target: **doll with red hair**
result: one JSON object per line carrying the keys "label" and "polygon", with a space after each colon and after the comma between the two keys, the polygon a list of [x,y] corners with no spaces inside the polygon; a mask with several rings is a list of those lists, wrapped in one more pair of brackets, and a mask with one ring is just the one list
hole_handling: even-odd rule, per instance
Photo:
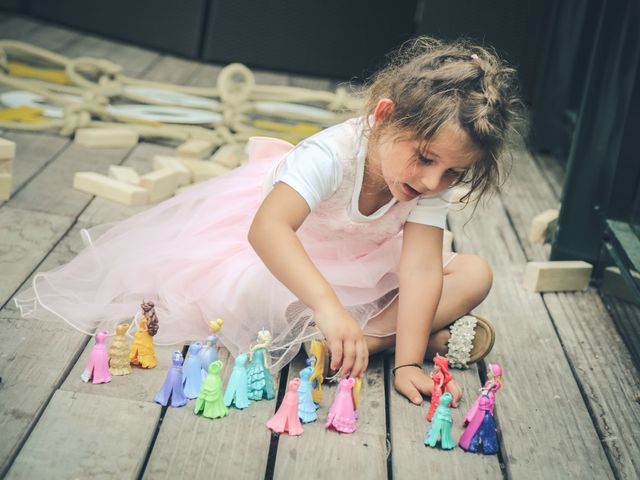
{"label": "doll with red hair", "polygon": [[440,398],[445,392],[449,392],[448,384],[453,379],[449,371],[448,360],[443,356],[436,354],[433,360],[434,365],[434,369],[431,375],[434,384],[431,396],[430,408],[426,417],[428,421],[431,421],[434,414],[439,404]]}

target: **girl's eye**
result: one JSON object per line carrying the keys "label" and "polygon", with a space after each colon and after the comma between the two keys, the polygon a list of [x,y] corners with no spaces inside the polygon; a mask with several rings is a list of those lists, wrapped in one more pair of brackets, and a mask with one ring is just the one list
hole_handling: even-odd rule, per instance
{"label": "girl's eye", "polygon": [[433,163],[433,161],[422,154],[418,153],[418,157],[421,163],[425,165],[429,165]]}

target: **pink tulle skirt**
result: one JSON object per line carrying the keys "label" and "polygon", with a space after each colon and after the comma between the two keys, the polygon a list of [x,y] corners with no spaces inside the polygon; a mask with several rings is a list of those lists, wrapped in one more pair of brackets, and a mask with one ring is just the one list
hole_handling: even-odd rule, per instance
{"label": "pink tulle skirt", "polygon": [[[221,343],[234,355],[247,350],[260,329],[269,329],[274,337],[270,351],[274,370],[281,368],[296,355],[301,343],[319,335],[313,324],[312,312],[270,273],[248,243],[247,234],[254,215],[264,197],[263,182],[272,168],[292,147],[287,142],[261,138],[250,143],[249,162],[225,175],[194,186],[177,196],[121,222],[94,227],[82,233],[87,246],[69,263],[51,271],[37,274],[30,289],[19,294],[15,300],[24,317],[63,320],[79,330],[91,335],[104,328],[113,334],[118,323],[132,320],[139,310],[142,299],[155,301],[160,326],[154,341],[158,344],[172,344],[202,339],[207,336],[209,320],[221,318],[225,321],[220,334]],[[368,334],[382,336],[394,333],[396,325],[377,325],[369,332],[365,325],[395,298],[398,286],[397,271],[401,242],[399,234],[380,245],[368,245],[364,255],[362,239],[339,240],[340,244],[330,245],[324,237],[321,241],[301,228],[298,234],[306,249],[345,306]],[[445,263],[452,257],[447,253]]]}

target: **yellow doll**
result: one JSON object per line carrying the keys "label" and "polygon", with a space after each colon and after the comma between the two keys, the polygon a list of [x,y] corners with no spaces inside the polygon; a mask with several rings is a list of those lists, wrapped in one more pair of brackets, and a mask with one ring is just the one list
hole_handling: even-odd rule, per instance
{"label": "yellow doll", "polygon": [[155,311],[153,302],[143,302],[142,306],[143,315],[139,323],[139,329],[135,334],[129,356],[131,364],[140,366],[143,368],[153,368],[157,365],[158,361],[154,350],[153,337],[158,331],[158,320]]}
{"label": "yellow doll", "polygon": [[313,340],[312,339],[308,354],[316,357],[316,362],[314,366],[314,370],[310,378],[310,380],[312,387],[312,396],[313,400],[316,404],[320,404],[322,400],[322,384],[324,380],[325,362],[325,346],[323,342],[319,340]]}
{"label": "yellow doll", "polygon": [[129,323],[121,323],[116,328],[116,335],[110,345],[108,350],[109,356],[109,370],[112,375],[125,375],[130,374],[132,370],[130,364],[129,354],[130,348],[129,343],[125,335],[129,327]]}

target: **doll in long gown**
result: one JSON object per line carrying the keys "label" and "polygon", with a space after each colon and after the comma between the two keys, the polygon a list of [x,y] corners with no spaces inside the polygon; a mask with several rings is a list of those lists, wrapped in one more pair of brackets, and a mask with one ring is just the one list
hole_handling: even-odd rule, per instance
{"label": "doll in long gown", "polygon": [[127,323],[121,323],[116,328],[116,334],[108,349],[109,359],[109,371],[113,376],[129,375],[132,371],[129,358],[130,347],[129,342],[125,335],[128,330],[130,325]]}
{"label": "doll in long gown", "polygon": [[310,379],[314,369],[315,357],[310,357],[307,361],[307,366],[299,371],[300,381],[298,391],[298,416],[303,423],[309,423],[317,420],[318,416],[317,413],[318,405],[314,402],[312,394],[313,389]]}
{"label": "doll in long gown", "polygon": [[325,424],[325,428],[330,428],[342,433],[352,433],[356,431],[356,417],[355,405],[353,395],[353,389],[356,382],[354,378],[340,379],[336,396],[332,405],[330,408],[327,420]]}
{"label": "doll in long gown", "polygon": [[498,450],[498,443],[493,412],[494,401],[486,390],[481,395],[478,401],[477,409],[465,429],[460,439],[459,444],[463,450],[475,453],[483,453],[488,455],[497,454]]}
{"label": "doll in long gown", "polygon": [[324,380],[325,362],[326,358],[325,345],[321,340],[312,340],[310,346],[310,351],[309,358],[313,359],[314,370],[310,378],[312,386],[312,394],[314,402],[319,405],[322,400],[322,384]]}
{"label": "doll in long gown", "polygon": [[287,433],[290,435],[301,435],[303,431],[302,425],[298,416],[298,390],[300,383],[300,378],[295,378],[288,383],[288,390],[278,410],[275,414],[266,424],[268,428],[277,433]]}
{"label": "doll in long gown", "polygon": [[96,342],[90,353],[87,367],[82,374],[81,378],[85,383],[90,381],[94,384],[107,383],[111,381],[112,377],[109,371],[109,358],[107,349],[105,343],[108,336],[108,331],[99,331],[96,335]]}
{"label": "doll in long gown", "polygon": [[158,362],[156,354],[154,349],[153,338],[158,331],[159,325],[153,302],[143,302],[141,306],[143,314],[139,322],[139,327],[137,332],[135,333],[129,356],[131,364],[145,368],[154,368]]}
{"label": "doll in long gown", "polygon": [[203,343],[198,355],[201,362],[201,367],[203,371],[203,376],[206,376],[210,364],[218,359],[218,348],[217,342],[219,341],[219,337],[218,333],[222,326],[223,322],[222,318],[215,321],[210,321],[209,324],[210,334]]}
{"label": "doll in long gown", "polygon": [[222,362],[218,360],[210,364],[208,374],[203,384],[200,392],[196,401],[194,412],[197,415],[200,411],[206,418],[220,418],[228,415],[228,410],[224,403],[223,392],[223,386],[221,376]]}
{"label": "doll in long gown", "polygon": [[183,357],[181,351],[174,351],[172,355],[172,366],[168,371],[164,382],[161,388],[154,397],[154,401],[159,404],[165,406],[171,401],[171,407],[180,407],[186,405],[188,400],[184,393],[182,364],[183,366]]}
{"label": "doll in long gown", "polygon": [[493,415],[493,407],[495,404],[495,395],[502,387],[502,370],[499,364],[492,363],[488,365],[487,374],[487,380],[481,389],[478,397],[468,412],[464,419],[463,423],[464,427],[468,424],[477,412],[479,401],[485,391],[491,399],[491,412]]}
{"label": "doll in long gown", "polygon": [[449,392],[448,385],[452,378],[452,377],[448,369],[448,362],[446,358],[437,354],[433,359],[434,369],[431,375],[434,384],[431,396],[430,408],[426,417],[428,421],[431,421],[434,414],[439,405],[439,401],[442,394]]}
{"label": "doll in long gown", "polygon": [[439,404],[433,416],[432,422],[429,427],[425,435],[424,440],[425,445],[432,447],[436,446],[438,439],[440,439],[441,449],[452,449],[456,446],[452,436],[452,415],[449,406],[452,400],[452,395],[448,392],[444,392],[439,398]]}
{"label": "doll in long gown", "polygon": [[267,362],[267,354],[268,348],[271,342],[271,333],[267,330],[261,330],[258,334],[258,343],[250,348],[249,354],[250,364],[247,370],[248,380],[248,396],[250,400],[260,400],[265,399],[270,400],[275,398],[275,391],[272,374],[269,370]]}
{"label": "doll in long gown", "polygon": [[224,396],[224,400],[225,406],[229,407],[233,405],[240,410],[246,408],[250,405],[250,401],[248,397],[248,379],[246,367],[247,355],[246,353],[241,353],[236,357],[234,367],[228,381]]}
{"label": "doll in long gown", "polygon": [[189,348],[183,367],[183,376],[185,396],[190,399],[194,399],[198,397],[204,378],[198,353],[203,345],[199,342],[194,342]]}

